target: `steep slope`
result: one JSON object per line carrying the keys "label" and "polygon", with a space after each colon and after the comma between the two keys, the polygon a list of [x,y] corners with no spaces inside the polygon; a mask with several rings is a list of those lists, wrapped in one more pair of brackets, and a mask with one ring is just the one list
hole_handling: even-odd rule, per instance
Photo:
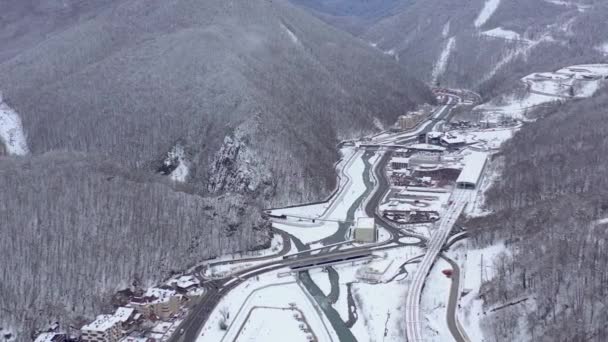
{"label": "steep slope", "polygon": [[[488,336],[494,336],[495,341],[605,341],[608,337],[608,329],[605,324],[608,317],[606,291],[608,284],[606,273],[608,235],[606,229],[608,213],[608,177],[606,177],[608,144],[606,137],[606,110],[608,103],[608,93],[604,88],[592,99],[569,103],[554,109],[548,116],[522,129],[504,148],[501,177],[487,195],[488,203],[494,214],[470,221],[471,234],[483,246],[506,240],[512,255],[496,266],[496,278],[484,285],[482,294],[489,308],[499,308],[484,323],[492,329]],[[526,298],[526,303],[511,306],[502,306]]]}
{"label": "steep slope", "polygon": [[64,323],[77,324],[80,318],[91,316],[106,309],[111,295],[136,283],[142,286],[151,286],[171,272],[191,267],[198,261],[215,256],[226,251],[243,250],[263,244],[268,237],[268,231],[255,206],[248,204],[246,199],[236,195],[219,198],[206,198],[186,193],[187,188],[176,191],[158,176],[135,175],[101,159],[78,154],[53,153],[36,157],[0,158],[0,215],[1,221],[0,258],[3,270],[0,277],[0,327],[18,334],[19,341],[27,341],[31,332],[58,320]]}
{"label": "steep slope", "polygon": [[[534,0],[475,0],[463,2],[444,0],[401,0],[391,11],[390,15],[377,18],[372,21],[359,21],[360,26],[355,30],[362,39],[395,56],[412,74],[421,79],[450,86],[471,88],[480,91],[488,98],[511,86],[520,78],[536,70],[543,69],[551,70],[566,65],[605,61],[607,55],[606,44],[608,29],[603,23],[608,11],[608,5],[602,1],[582,1],[578,0],[558,1]],[[341,7],[342,15],[355,16],[345,7]],[[376,4],[374,8],[384,8],[385,4]],[[338,25],[330,19],[322,17],[329,22]]]}
{"label": "steep slope", "polygon": [[[81,316],[89,318],[106,303],[108,293],[137,281],[147,284],[204,258],[258,246],[269,240],[267,226],[259,217],[259,209],[265,205],[315,199],[326,194],[334,185],[333,163],[338,159],[334,146],[341,139],[373,130],[375,119],[390,124],[400,114],[419,103],[434,100],[425,85],[408,77],[401,66],[349,35],[328,26],[305,12],[281,1],[249,0],[118,0],[93,3],[86,1],[10,1],[0,3],[0,38],[0,88],[4,94],[4,108],[22,119],[29,155],[21,158],[0,157],[0,182],[2,186],[0,235],[4,236],[1,260],[5,266],[0,285],[0,327],[10,326],[24,341],[31,331],[55,318],[74,323]],[[157,173],[170,175],[173,182]]]}
{"label": "steep slope", "polygon": [[[32,153],[58,149],[104,154],[130,167],[152,169],[159,166],[167,153],[178,143],[185,149],[190,168],[190,183],[199,183],[199,188],[225,188],[204,183],[211,177],[209,168],[227,136],[246,141],[249,150],[263,165],[258,168],[266,172],[255,176],[268,183],[267,189],[280,188],[285,197],[276,200],[304,200],[332,187],[334,181],[329,169],[336,158],[332,146],[340,139],[370,128],[375,117],[386,123],[394,121],[396,116],[420,102],[433,100],[423,85],[411,79],[394,63],[348,35],[319,22],[303,11],[281,2],[254,1],[186,0],[159,1],[123,0],[114,3],[96,16],[53,35],[43,42],[0,65],[0,82],[7,102],[21,115]],[[281,176],[296,173],[315,180],[307,185]],[[318,169],[325,170],[326,174],[313,171]],[[301,153],[312,149],[315,153]]]}
{"label": "steep slope", "polygon": [[[512,85],[519,78],[539,68],[552,69],[565,65],[586,63],[604,60],[603,52],[596,48],[604,43],[607,31],[599,17],[605,17],[608,8],[604,2],[583,4],[579,1],[554,2],[541,0],[521,1],[480,0],[463,3],[441,0],[419,2],[406,8],[400,14],[383,20],[369,29],[362,38],[377,43],[382,50],[395,50],[401,61],[418,76],[426,80],[453,86],[475,88],[489,97]],[[447,59],[445,69],[437,72],[442,56],[451,39],[456,41]]]}

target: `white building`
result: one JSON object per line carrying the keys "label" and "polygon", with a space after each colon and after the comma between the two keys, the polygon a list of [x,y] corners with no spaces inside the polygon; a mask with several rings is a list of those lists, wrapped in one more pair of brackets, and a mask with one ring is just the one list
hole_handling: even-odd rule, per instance
{"label": "white building", "polygon": [[410,112],[408,113],[400,116],[398,120],[398,124],[399,128],[403,130],[407,130],[411,129],[415,127],[424,119],[425,115],[424,113],[420,112]]}
{"label": "white building", "polygon": [[391,160],[391,168],[394,170],[398,170],[407,168],[409,163],[409,158],[401,157],[393,157]]}
{"label": "white building", "polygon": [[135,311],[133,308],[119,307],[113,315],[103,315],[97,316],[96,320],[86,325],[81,328],[81,340],[85,342],[115,342],[119,340],[124,333],[123,330],[123,324],[127,323],[132,318]]}
{"label": "white building", "polygon": [[377,231],[375,222],[374,218],[365,217],[357,218],[357,222],[354,231],[354,240],[358,242],[375,242],[377,239]]}
{"label": "white building", "polygon": [[452,147],[462,146],[466,144],[466,139],[463,137],[459,135],[451,134],[446,134],[440,138],[440,140],[441,144],[445,146]]}
{"label": "white building", "polygon": [[176,293],[176,291],[157,288],[149,288],[143,296],[135,298],[131,301],[130,306],[134,308],[146,317],[155,316],[162,319],[168,319],[179,310],[179,306],[182,296]]}
{"label": "white building", "polygon": [[458,188],[465,189],[476,189],[480,182],[485,168],[487,163],[487,154],[482,152],[473,151],[469,155],[465,156],[464,161],[464,167],[458,178],[456,182]]}

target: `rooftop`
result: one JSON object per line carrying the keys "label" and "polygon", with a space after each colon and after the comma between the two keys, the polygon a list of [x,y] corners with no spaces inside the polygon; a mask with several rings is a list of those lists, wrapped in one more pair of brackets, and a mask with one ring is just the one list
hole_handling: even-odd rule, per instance
{"label": "rooftop", "polygon": [[487,160],[487,154],[482,152],[473,151],[465,157],[463,161],[465,165],[462,171],[457,180],[457,183],[469,183],[473,184],[478,182],[481,176]]}
{"label": "rooftop", "polygon": [[53,342],[53,338],[58,335],[63,335],[63,334],[52,332],[46,332],[48,333],[43,333],[37,336],[37,337],[35,340],[35,342]]}
{"label": "rooftop", "polygon": [[100,315],[92,322],[86,325],[81,328],[82,331],[89,331],[104,332],[110,329],[118,323],[121,322],[116,316],[107,314],[105,315]]}
{"label": "rooftop", "polygon": [[128,321],[131,316],[134,312],[134,308],[119,307],[114,314],[110,315],[111,314],[101,315],[97,316],[96,320],[82,327],[81,330],[94,331],[102,332],[107,330],[119,323],[123,323]]}
{"label": "rooftop", "polygon": [[356,229],[357,228],[366,228],[371,229],[375,228],[375,219],[373,218],[365,217],[361,217],[357,219]]}

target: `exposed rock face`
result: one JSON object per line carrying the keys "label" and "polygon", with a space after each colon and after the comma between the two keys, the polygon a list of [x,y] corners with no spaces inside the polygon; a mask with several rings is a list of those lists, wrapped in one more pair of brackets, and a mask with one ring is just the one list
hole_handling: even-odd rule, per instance
{"label": "exposed rock face", "polygon": [[261,190],[261,186],[269,186],[273,184],[270,172],[260,159],[256,158],[253,151],[237,137],[226,137],[222,146],[216,155],[209,171],[210,177],[208,184],[208,190],[213,193],[226,191],[233,192],[253,194]]}

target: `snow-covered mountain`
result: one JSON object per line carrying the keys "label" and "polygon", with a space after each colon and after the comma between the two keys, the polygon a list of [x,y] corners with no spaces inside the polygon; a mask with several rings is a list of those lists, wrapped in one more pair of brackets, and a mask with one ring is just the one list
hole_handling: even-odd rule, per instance
{"label": "snow-covered mountain", "polygon": [[[385,52],[389,52],[413,74],[426,81],[479,90],[487,97],[494,95],[505,88],[513,85],[519,78],[538,70],[555,70],[568,65],[600,62],[607,59],[606,45],[608,30],[603,24],[608,12],[608,4],[603,1],[569,0],[565,1],[529,0],[475,0],[463,2],[444,0],[402,0],[397,5],[393,4],[390,11],[369,21],[358,21],[362,26],[355,30],[361,38]],[[326,14],[323,19],[340,27],[344,20]],[[356,16],[343,7],[342,11],[348,16]],[[302,0],[291,0],[302,4]]]}
{"label": "snow-covered mountain", "polygon": [[[102,306],[109,293],[136,280],[147,283],[203,258],[257,246],[268,241],[268,228],[259,217],[259,207],[273,203],[297,202],[324,197],[334,186],[333,164],[338,158],[335,146],[339,140],[373,130],[375,123],[391,124],[399,114],[433,98],[426,85],[409,77],[401,65],[349,34],[329,26],[303,10],[281,0],[168,0],[62,1],[8,0],[0,3],[0,88],[5,96],[0,119],[19,117],[27,157],[1,157],[0,233],[18,252],[3,247],[1,260],[6,267],[0,283],[0,319],[27,336],[34,327],[57,318],[88,317]],[[4,133],[0,136],[1,146],[10,144]]]}

